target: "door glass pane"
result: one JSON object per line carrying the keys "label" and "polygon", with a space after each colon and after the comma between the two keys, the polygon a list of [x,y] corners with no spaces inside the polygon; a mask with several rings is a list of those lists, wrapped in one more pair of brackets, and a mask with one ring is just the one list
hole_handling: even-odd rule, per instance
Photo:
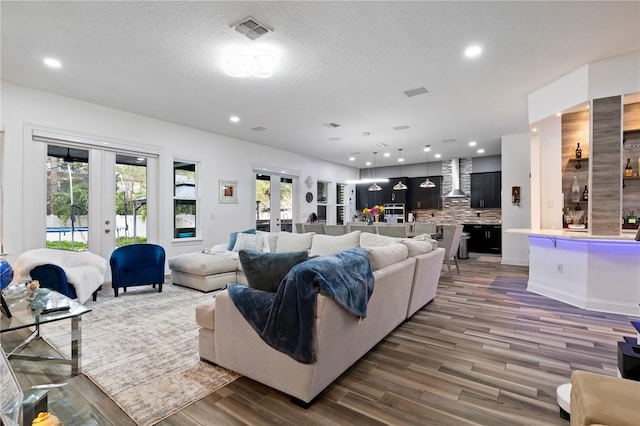
{"label": "door glass pane", "polygon": [[292,200],[293,184],[293,180],[289,178],[281,178],[280,189],[280,211],[281,227],[281,231],[293,232],[292,218],[293,211],[292,213],[293,204]]}
{"label": "door glass pane", "polygon": [[346,185],[342,184],[336,184],[336,224],[342,225],[347,223],[345,216],[346,192]]}
{"label": "door glass pane", "polygon": [[147,175],[146,158],[116,154],[115,176],[116,194],[115,204],[116,212],[116,247],[132,244],[147,242],[146,233],[146,219],[147,215],[146,202]]}
{"label": "door glass pane", "polygon": [[256,230],[270,232],[270,218],[271,220],[270,202],[271,188],[270,175],[256,174]]}
{"label": "door glass pane", "polygon": [[329,195],[329,183],[320,181],[317,184],[317,209],[318,221],[321,223],[327,223],[327,208],[329,201],[328,197]]}
{"label": "door glass pane", "polygon": [[196,169],[196,164],[178,161],[174,161],[174,238],[188,238],[197,236],[197,215],[197,195],[196,184],[197,180]]}
{"label": "door glass pane", "polygon": [[86,250],[88,246],[88,217],[89,183],[88,150],[52,145],[47,145],[47,199],[46,218],[47,228],[46,247],[51,248],[79,251]]}

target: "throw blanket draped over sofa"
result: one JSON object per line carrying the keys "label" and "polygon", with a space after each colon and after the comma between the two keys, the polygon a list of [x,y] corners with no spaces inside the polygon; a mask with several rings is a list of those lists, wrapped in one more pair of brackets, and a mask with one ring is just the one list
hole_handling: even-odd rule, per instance
{"label": "throw blanket draped over sofa", "polygon": [[294,266],[285,277],[275,293],[258,290],[242,285],[228,285],[229,295],[240,312],[262,338],[270,346],[288,355],[299,362],[308,364],[316,362],[315,334],[316,296],[320,293],[335,300],[338,304],[355,316],[366,317],[367,311],[367,303],[373,291],[374,281],[368,254],[364,248],[353,248],[331,255],[313,258]]}

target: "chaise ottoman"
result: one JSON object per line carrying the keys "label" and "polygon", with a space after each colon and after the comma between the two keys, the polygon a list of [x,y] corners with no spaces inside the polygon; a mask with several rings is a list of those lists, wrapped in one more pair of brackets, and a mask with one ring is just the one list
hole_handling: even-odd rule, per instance
{"label": "chaise ottoman", "polygon": [[191,288],[204,292],[210,292],[221,288],[230,283],[247,283],[243,273],[239,268],[238,253],[227,252],[210,254],[204,253],[190,253],[179,255],[168,260],[168,264],[171,271],[171,275],[172,283]]}

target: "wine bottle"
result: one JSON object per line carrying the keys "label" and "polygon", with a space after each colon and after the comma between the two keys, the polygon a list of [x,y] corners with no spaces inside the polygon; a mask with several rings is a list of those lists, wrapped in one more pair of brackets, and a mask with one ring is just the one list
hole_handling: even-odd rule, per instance
{"label": "wine bottle", "polygon": [[585,185],[584,191],[582,193],[582,200],[584,201],[588,201],[588,185]]}
{"label": "wine bottle", "polygon": [[582,153],[582,149],[580,147],[580,143],[577,143],[577,147],[575,151],[575,158],[577,159],[581,159]]}
{"label": "wine bottle", "polygon": [[634,213],[634,210],[630,210],[629,216],[627,216],[627,224],[637,224],[637,217]]}
{"label": "wine bottle", "polygon": [[579,187],[577,176],[574,176],[572,188],[572,202],[576,202],[580,201],[580,185]]}
{"label": "wine bottle", "polygon": [[632,177],[633,175],[633,170],[630,162],[630,158],[628,158],[627,161],[627,163],[624,170],[624,177]]}

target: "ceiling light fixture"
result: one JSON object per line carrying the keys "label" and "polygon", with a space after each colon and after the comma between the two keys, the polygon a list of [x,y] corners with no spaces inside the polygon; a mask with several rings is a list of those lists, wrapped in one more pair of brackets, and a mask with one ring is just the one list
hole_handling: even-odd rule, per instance
{"label": "ceiling light fixture", "polygon": [[377,152],[373,152],[374,157],[373,162],[373,177],[374,181],[372,185],[368,188],[368,191],[381,191],[382,189],[375,181],[375,170],[376,158]]}
{"label": "ceiling light fixture", "polygon": [[483,149],[479,149],[478,148],[477,153],[482,154],[486,151]]}
{"label": "ceiling light fixture", "polygon": [[482,49],[481,47],[477,45],[472,45],[474,46],[469,46],[465,51],[465,56],[469,58],[473,58],[478,56],[482,53]]}
{"label": "ceiling light fixture", "polygon": [[475,141],[470,141],[468,145],[472,147],[476,146],[477,144],[477,142]]}
{"label": "ceiling light fixture", "polygon": [[435,158],[441,158],[441,154],[435,154]]}
{"label": "ceiling light fixture", "polygon": [[259,78],[268,78],[272,76],[276,63],[276,57],[271,53],[264,51],[251,51],[247,53],[234,53],[228,57],[224,70],[227,75],[238,78],[242,78],[251,76]]}
{"label": "ceiling light fixture", "polygon": [[429,157],[430,145],[426,145],[424,149],[425,152],[427,152],[427,176],[424,182],[420,183],[420,187],[423,188],[430,189],[435,187],[435,185],[429,178]]}
{"label": "ceiling light fixture", "polygon": [[351,156],[349,157],[349,161],[355,161],[355,157]]}
{"label": "ceiling light fixture", "polygon": [[230,121],[234,123],[238,123],[240,120],[241,119],[237,116],[231,116],[229,119]]}
{"label": "ceiling light fixture", "polygon": [[[393,186],[393,190],[406,190],[409,188],[402,182],[401,178],[397,184]],[[401,154],[402,148],[398,148],[398,162],[401,164],[404,160],[401,156]],[[400,164],[399,170],[399,174],[402,175],[401,166]]]}
{"label": "ceiling light fixture", "polygon": [[389,152],[385,152],[384,155],[384,157],[389,157],[390,155],[390,153]]}
{"label": "ceiling light fixture", "polygon": [[45,58],[43,61],[46,66],[53,68],[60,68],[62,64],[61,63],[60,61],[53,58]]}

